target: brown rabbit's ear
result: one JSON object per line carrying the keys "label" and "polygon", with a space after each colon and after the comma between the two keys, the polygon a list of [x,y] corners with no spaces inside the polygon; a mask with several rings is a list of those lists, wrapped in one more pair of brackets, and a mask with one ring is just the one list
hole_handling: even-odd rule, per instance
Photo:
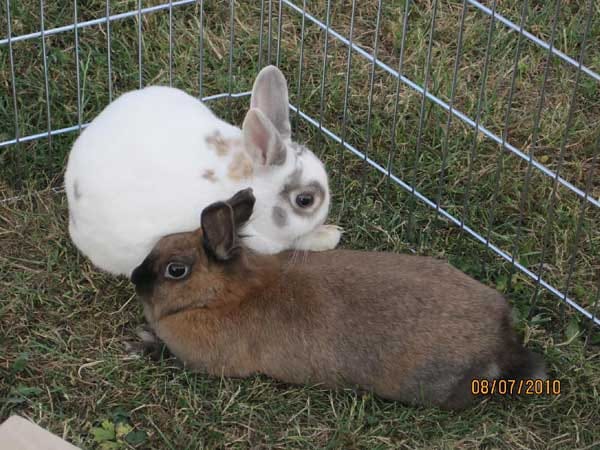
{"label": "brown rabbit's ear", "polygon": [[227,202],[217,202],[210,205],[203,210],[201,216],[201,225],[203,232],[205,246],[208,251],[219,260],[227,260],[231,257],[235,242],[235,226],[233,209]]}
{"label": "brown rabbit's ear", "polygon": [[249,219],[252,214],[255,201],[252,188],[248,188],[239,191],[228,200],[224,202],[220,201],[207,206],[202,212],[201,217],[201,224],[203,232],[205,246],[209,252],[219,260],[227,260],[234,256],[234,251],[236,247],[237,230]]}
{"label": "brown rabbit's ear", "polygon": [[234,222],[236,229],[242,226],[252,215],[255,199],[252,188],[246,188],[246,189],[238,191],[235,195],[225,202],[230,205],[233,211],[234,218]]}

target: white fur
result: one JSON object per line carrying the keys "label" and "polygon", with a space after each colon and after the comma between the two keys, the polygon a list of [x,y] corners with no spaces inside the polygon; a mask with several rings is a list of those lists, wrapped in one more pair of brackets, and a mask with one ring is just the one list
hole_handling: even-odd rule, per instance
{"label": "white fur", "polygon": [[[274,253],[294,247],[296,242],[309,242],[315,232],[315,251],[335,247],[340,239],[340,230],[323,226],[329,207],[329,192],[326,172],[322,164],[312,152],[305,150],[299,157],[288,146],[285,164],[277,166],[255,164],[252,176],[237,181],[228,177],[228,167],[235,153],[244,150],[242,131],[218,118],[197,99],[173,88],[155,86],[124,94],[103,110],[76,141],[70,153],[65,175],[65,184],[70,214],[69,231],[74,244],[97,267],[111,273],[129,276],[148,254],[161,236],[199,228],[201,210],[213,202],[229,198],[240,189],[252,186],[256,199],[254,214],[242,233],[248,234],[245,244],[259,253]],[[282,200],[279,193],[291,173],[298,167],[302,168],[302,182],[319,181],[327,191],[326,199],[314,215],[307,218],[288,213],[289,223],[284,227],[275,226],[272,219],[272,207]],[[216,130],[223,139],[239,139],[238,148],[230,148],[226,156],[220,155],[205,142]],[[208,169],[214,172],[214,182],[202,177]],[[280,138],[288,145],[289,139]],[[287,105],[287,90],[284,99]]]}

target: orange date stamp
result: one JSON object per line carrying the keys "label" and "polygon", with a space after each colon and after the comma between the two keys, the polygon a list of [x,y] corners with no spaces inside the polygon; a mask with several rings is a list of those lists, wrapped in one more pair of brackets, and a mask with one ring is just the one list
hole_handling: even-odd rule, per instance
{"label": "orange date stamp", "polygon": [[561,382],[557,379],[552,380],[532,379],[522,379],[518,380],[512,379],[473,379],[471,383],[471,394],[476,396],[497,395],[524,395],[528,396],[559,395],[561,392]]}

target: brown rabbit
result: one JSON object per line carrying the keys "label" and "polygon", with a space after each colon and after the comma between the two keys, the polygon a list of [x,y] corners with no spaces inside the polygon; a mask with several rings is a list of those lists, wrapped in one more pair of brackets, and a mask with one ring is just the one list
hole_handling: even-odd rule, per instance
{"label": "brown rabbit", "polygon": [[251,189],[245,189],[226,202],[213,203],[202,212],[200,230],[165,236],[140,266],[134,270],[131,278],[142,301],[149,325],[174,355],[190,368],[207,374],[243,377],[260,373],[290,383],[322,383],[328,387],[349,386],[372,391],[384,398],[454,409],[466,407],[475,399],[469,390],[473,378],[545,378],[543,363],[538,356],[523,348],[511,326],[509,306],[501,295],[447,264],[433,258],[391,253],[342,250],[308,253],[305,258],[294,260],[289,253],[268,256],[255,254],[239,246],[236,231],[251,216],[254,200]]}

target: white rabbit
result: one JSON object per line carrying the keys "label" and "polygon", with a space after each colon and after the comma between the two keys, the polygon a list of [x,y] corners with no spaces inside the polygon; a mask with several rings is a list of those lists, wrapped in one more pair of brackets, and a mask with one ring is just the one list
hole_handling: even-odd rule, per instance
{"label": "white rabbit", "polygon": [[323,225],[328,215],[330,196],[327,174],[322,163],[309,149],[291,141],[287,85],[283,74],[273,65],[259,72],[253,87],[251,105],[241,130],[219,119],[200,101],[178,89],[154,86],[124,94],[105,108],[79,136],[70,153],[65,174],[65,185],[69,210],[69,233],[75,245],[98,268],[114,274],[129,276],[163,235],[194,230],[203,208],[246,187],[252,187],[257,199],[253,216],[244,229],[244,244],[256,252],[269,254],[288,249],[325,250],[335,248],[342,232],[338,226]]}

